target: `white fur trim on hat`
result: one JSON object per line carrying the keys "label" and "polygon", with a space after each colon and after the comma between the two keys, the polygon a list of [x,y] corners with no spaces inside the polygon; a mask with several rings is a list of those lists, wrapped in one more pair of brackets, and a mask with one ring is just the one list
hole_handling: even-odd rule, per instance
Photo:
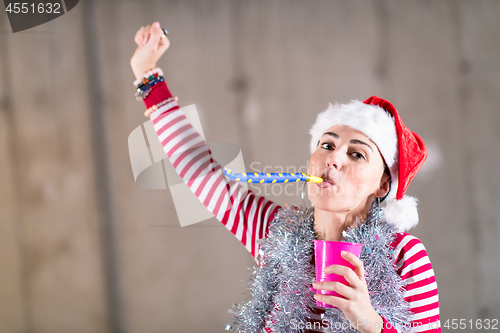
{"label": "white fur trim on hat", "polygon": [[333,105],[330,103],[328,108],[324,111],[318,114],[315,122],[309,132],[312,136],[310,144],[310,153],[312,154],[316,150],[318,142],[326,130],[335,125],[346,125],[362,132],[376,144],[389,168],[393,165],[398,150],[397,141],[397,137],[394,119],[390,114],[380,107],[376,105],[366,104],[357,100],[354,100],[347,104]]}
{"label": "white fur trim on hat", "polygon": [[396,200],[395,198],[390,200],[387,205],[384,209],[385,220],[396,228],[397,232],[403,232],[408,230],[414,227],[418,224],[419,219],[418,215],[417,202],[418,202],[417,198],[406,195],[404,195],[402,199]]}

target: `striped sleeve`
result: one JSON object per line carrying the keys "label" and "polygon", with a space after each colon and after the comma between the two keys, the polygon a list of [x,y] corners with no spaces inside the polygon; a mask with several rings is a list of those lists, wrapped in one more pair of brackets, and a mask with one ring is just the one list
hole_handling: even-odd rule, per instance
{"label": "striped sleeve", "polygon": [[[280,206],[261,196],[257,196],[251,191],[244,188],[237,182],[227,179],[223,175],[221,166],[212,158],[212,154],[205,141],[193,127],[176,102],[170,102],[152,113],[151,118],[156,132],[166,154],[177,172],[192,191],[209,211],[229,230],[235,235],[256,259],[260,246],[257,241],[267,236],[269,224]],[[160,82],[144,101],[146,108],[172,97],[165,82]]]}
{"label": "striped sleeve", "polygon": [[[395,267],[397,272],[407,284],[404,295],[405,300],[409,302],[411,313],[411,328],[408,332],[441,332],[439,309],[439,302],[437,285],[433,269],[425,248],[422,242],[417,238],[406,233],[399,233],[392,245],[395,252]],[[383,333],[394,332],[397,330],[383,329]],[[384,325],[386,323],[384,318]]]}

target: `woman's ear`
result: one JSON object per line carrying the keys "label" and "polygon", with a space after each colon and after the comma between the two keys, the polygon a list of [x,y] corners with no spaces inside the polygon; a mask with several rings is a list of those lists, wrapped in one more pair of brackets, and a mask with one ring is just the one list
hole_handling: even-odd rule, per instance
{"label": "woman's ear", "polygon": [[386,173],[388,172],[384,172],[381,178],[380,186],[379,187],[375,193],[376,196],[379,197],[383,198],[389,191],[390,189],[390,178],[389,174]]}

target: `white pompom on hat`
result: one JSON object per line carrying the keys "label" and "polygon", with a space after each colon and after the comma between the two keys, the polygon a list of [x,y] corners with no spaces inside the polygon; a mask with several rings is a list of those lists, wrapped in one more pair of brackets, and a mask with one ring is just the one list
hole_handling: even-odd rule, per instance
{"label": "white pompom on hat", "polygon": [[389,201],[384,211],[386,221],[395,227],[398,232],[405,232],[418,224],[417,199],[404,194],[410,183],[427,158],[427,149],[421,137],[407,128],[402,121],[395,107],[388,100],[373,96],[362,102],[355,100],[347,104],[335,105],[330,104],[326,110],[318,114],[315,122],[309,132],[311,136],[310,149],[311,155],[316,149],[320,139],[327,129],[336,125],[346,125],[362,132],[376,144],[390,172],[392,181],[390,191],[386,197]]}

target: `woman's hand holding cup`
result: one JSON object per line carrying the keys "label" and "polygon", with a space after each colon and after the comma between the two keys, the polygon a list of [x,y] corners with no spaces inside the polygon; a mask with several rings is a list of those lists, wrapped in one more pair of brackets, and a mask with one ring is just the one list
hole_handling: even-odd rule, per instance
{"label": "woman's hand holding cup", "polygon": [[313,287],[319,292],[313,296],[321,307],[336,307],[342,310],[347,318],[355,327],[355,328],[363,333],[377,333],[381,332],[383,320],[376,312],[371,303],[365,275],[364,264],[359,258],[362,244],[343,242],[338,242],[319,240],[315,240],[315,259],[316,275],[317,281],[313,283]]}

